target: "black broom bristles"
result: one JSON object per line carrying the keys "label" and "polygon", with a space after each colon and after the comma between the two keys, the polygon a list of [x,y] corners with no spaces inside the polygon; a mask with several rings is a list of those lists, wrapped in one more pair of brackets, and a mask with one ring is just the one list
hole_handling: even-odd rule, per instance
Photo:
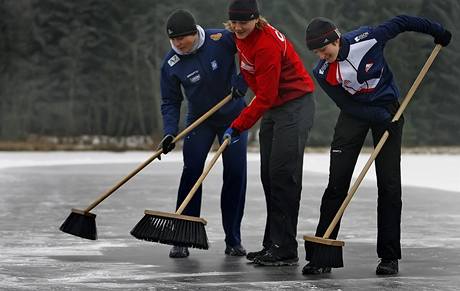
{"label": "black broom bristles", "polygon": [[305,257],[306,261],[311,261],[311,260],[313,254],[313,250],[315,245],[313,242],[305,240],[304,242],[305,250]]}
{"label": "black broom bristles", "polygon": [[72,209],[71,213],[60,227],[59,229],[64,232],[83,238],[93,240],[97,240],[97,232],[95,219],[96,215],[92,213]]}
{"label": "black broom bristles", "polygon": [[305,241],[306,251],[306,258],[312,266],[324,268],[325,267],[335,268],[339,268],[343,267],[343,257],[342,246],[328,245],[319,243],[309,242]]}
{"label": "black broom bristles", "polygon": [[163,244],[185,247],[189,247],[203,249],[208,249],[209,247],[204,223],[200,221],[194,221],[180,218],[180,214],[175,217],[165,216],[150,214],[145,214],[143,218],[137,223],[131,231],[131,235],[138,239],[147,241],[156,242]]}

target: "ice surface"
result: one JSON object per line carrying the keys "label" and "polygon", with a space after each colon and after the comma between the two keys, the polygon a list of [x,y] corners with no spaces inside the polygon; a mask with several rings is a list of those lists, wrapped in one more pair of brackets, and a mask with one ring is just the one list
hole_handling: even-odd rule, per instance
{"label": "ice surface", "polygon": [[[174,208],[178,183],[182,166],[180,153],[171,153],[145,169],[92,211],[97,214],[99,241],[89,241],[60,232],[58,228],[73,207],[78,208],[84,207],[152,154],[148,152],[0,152],[0,290],[282,290],[457,290],[460,285],[460,211],[460,188],[455,181],[454,171],[459,164],[460,155],[402,155],[403,189],[402,235],[403,257],[399,276],[383,278],[376,276],[374,272],[377,261],[375,250],[376,238],[376,185],[373,170],[368,174],[343,217],[340,238],[346,241],[344,252],[345,268],[336,270],[330,275],[315,278],[302,276],[300,272],[303,265],[302,235],[314,232],[318,218],[320,199],[327,182],[328,154],[308,152],[305,156],[302,198],[298,227],[300,266],[281,268],[258,268],[241,258],[231,258],[224,255],[224,236],[222,231],[219,194],[222,183],[222,166],[219,162],[206,179],[203,188],[202,215],[208,222],[206,228],[211,247],[208,251],[192,250],[190,258],[183,260],[168,259],[169,246],[135,240],[128,232],[142,216],[144,208],[168,212]],[[259,249],[265,223],[265,199],[260,184],[258,154],[250,153],[248,159],[248,188],[242,230],[243,245],[250,251]],[[362,155],[356,168],[360,170],[367,156]]]}

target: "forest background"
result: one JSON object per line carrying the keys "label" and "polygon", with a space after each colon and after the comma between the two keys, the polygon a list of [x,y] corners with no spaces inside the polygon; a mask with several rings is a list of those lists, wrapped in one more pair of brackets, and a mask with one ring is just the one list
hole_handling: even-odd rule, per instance
{"label": "forest background", "polygon": [[[198,23],[205,28],[222,28],[227,16],[228,0],[175,0],[0,0],[0,149],[150,149],[162,136],[162,122],[160,110],[160,97],[159,70],[164,56],[170,48],[165,29],[166,18],[175,8],[186,8],[194,14]],[[459,92],[460,60],[460,1],[456,0],[356,0],[352,1],[334,0],[259,0],[261,14],[293,42],[307,69],[311,72],[317,58],[305,48],[305,27],[311,18],[321,16],[332,18],[343,32],[365,25],[376,25],[398,14],[407,14],[427,17],[442,24],[454,34],[451,44],[442,50],[407,109],[403,145],[407,147],[460,146],[460,103]],[[403,95],[407,92],[434,46],[432,36],[408,32],[389,42],[385,54]],[[309,141],[310,147],[327,147],[331,141],[338,109],[318,86],[315,95],[317,107],[314,126]],[[252,140],[256,140],[257,125],[251,132]]]}

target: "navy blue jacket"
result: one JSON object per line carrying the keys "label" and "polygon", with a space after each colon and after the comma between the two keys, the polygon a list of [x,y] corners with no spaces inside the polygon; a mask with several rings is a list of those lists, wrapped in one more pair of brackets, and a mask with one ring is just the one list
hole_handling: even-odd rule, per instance
{"label": "navy blue jacket", "polygon": [[393,75],[384,57],[384,48],[387,41],[406,31],[412,31],[429,34],[435,37],[443,33],[444,29],[441,25],[424,18],[400,15],[375,27],[368,26],[346,33],[341,36],[339,55],[335,63],[329,64],[324,60],[319,61],[313,72],[316,79],[322,88],[341,110],[356,117],[372,122],[382,122],[392,117],[386,106],[399,100],[400,94],[394,80]]}
{"label": "navy blue jacket", "polygon": [[[178,55],[172,49],[166,56],[161,67],[161,90],[162,100],[161,109],[163,120],[164,134],[177,135],[180,115],[180,109],[184,92],[188,102],[188,110],[186,120],[187,126],[205,113],[231,92],[232,86],[237,88],[242,92],[246,92],[247,86],[242,77],[236,74],[235,58],[236,48],[232,34],[228,30],[218,29],[205,29],[205,40],[203,45],[195,52],[189,55]],[[231,100],[207,120],[218,126],[229,126],[245,106],[244,98]]]}

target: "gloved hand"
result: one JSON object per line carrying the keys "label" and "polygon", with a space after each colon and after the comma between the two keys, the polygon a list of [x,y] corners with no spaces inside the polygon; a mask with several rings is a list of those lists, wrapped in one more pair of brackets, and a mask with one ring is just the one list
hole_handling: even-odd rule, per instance
{"label": "gloved hand", "polygon": [[223,136],[223,140],[230,139],[230,144],[231,144],[235,143],[239,141],[240,133],[238,130],[230,127],[226,129]]}
{"label": "gloved hand", "polygon": [[236,88],[234,87],[231,88],[232,99],[239,99],[244,97],[245,95],[245,94]]}
{"label": "gloved hand", "polygon": [[396,121],[392,121],[392,118],[390,118],[385,121],[385,130],[387,130],[388,131],[390,136],[397,134],[399,129],[399,119]]}
{"label": "gloved hand", "polygon": [[450,43],[452,36],[451,32],[446,29],[444,32],[434,38],[434,42],[435,44],[439,44],[445,47]]}
{"label": "gloved hand", "polygon": [[[169,134],[167,134],[161,141],[157,148],[157,150],[158,150],[162,149],[162,153],[165,154],[166,154],[175,148],[175,144],[173,141],[175,137],[173,135]],[[161,156],[157,157],[161,160]]]}
{"label": "gloved hand", "polygon": [[231,90],[231,94],[233,99],[238,99],[244,97],[247,91],[248,86],[247,85],[245,81],[243,76],[240,74],[232,74],[231,81],[231,86],[232,86]]}

